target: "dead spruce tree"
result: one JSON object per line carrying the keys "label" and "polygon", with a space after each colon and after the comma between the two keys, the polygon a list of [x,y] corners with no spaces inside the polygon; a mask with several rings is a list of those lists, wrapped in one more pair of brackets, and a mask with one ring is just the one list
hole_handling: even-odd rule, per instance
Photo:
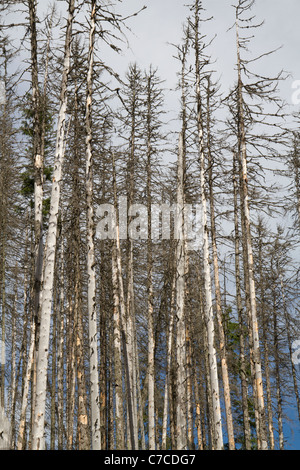
{"label": "dead spruce tree", "polygon": [[195,22],[193,26],[194,42],[195,66],[196,87],[195,90],[196,102],[198,154],[200,170],[200,189],[202,213],[201,216],[202,238],[204,287],[205,301],[205,316],[207,332],[208,350],[208,357],[209,363],[212,394],[213,422],[213,429],[214,447],[217,451],[223,448],[223,436],[221,416],[220,399],[219,382],[217,366],[217,359],[215,345],[215,333],[212,298],[212,286],[210,268],[209,239],[208,226],[207,203],[205,180],[205,157],[204,126],[201,84],[203,79],[203,63],[201,57],[201,52],[203,48],[203,42],[199,30],[201,5],[199,1],[195,1]]}
{"label": "dead spruce tree", "polygon": [[88,282],[88,303],[89,325],[90,370],[91,408],[92,434],[92,450],[101,450],[101,442],[99,398],[98,348],[97,335],[96,300],[95,252],[94,234],[93,191],[92,152],[92,122],[91,124],[92,110],[93,76],[94,68],[94,51],[95,35],[97,15],[97,9],[96,0],[91,0],[91,7],[89,45],[87,80],[86,115],[86,191],[87,213],[87,239],[88,249],[87,260]]}
{"label": "dead spruce tree", "polygon": [[67,97],[67,82],[70,69],[70,63],[72,31],[75,9],[75,0],[70,0],[68,4],[68,16],[66,34],[64,57],[64,62],[62,75],[60,105],[57,127],[57,134],[55,158],[50,210],[49,227],[46,240],[44,281],[42,293],[41,316],[37,371],[38,370],[37,378],[35,412],[33,439],[33,449],[37,450],[41,450],[45,448],[44,430],[46,405],[46,392],[48,360],[51,314],[54,276],[55,256],[57,236],[57,227],[60,197],[60,189],[62,173],[62,165],[64,157],[64,144]]}
{"label": "dead spruce tree", "polygon": [[[236,16],[235,24],[237,60],[237,85],[232,94],[235,100],[236,112],[237,140],[237,150],[239,178],[240,208],[246,300],[249,323],[249,334],[251,351],[255,412],[256,410],[258,447],[265,450],[268,446],[266,431],[264,393],[263,389],[262,366],[260,354],[260,344],[253,259],[253,252],[251,236],[251,225],[249,205],[248,158],[251,149],[255,149],[263,158],[267,158],[270,151],[269,139],[268,130],[273,129],[272,140],[273,144],[279,143],[281,134],[280,125],[282,118],[282,104],[276,93],[279,81],[282,77],[282,72],[272,79],[253,73],[249,69],[249,64],[257,61],[271,54],[270,52],[249,60],[241,54],[246,50],[251,38],[247,36],[241,36],[241,31],[258,28],[262,26],[253,22],[254,17],[249,14],[255,3],[253,0],[239,0],[235,8]],[[269,112],[268,105],[273,106]]]}

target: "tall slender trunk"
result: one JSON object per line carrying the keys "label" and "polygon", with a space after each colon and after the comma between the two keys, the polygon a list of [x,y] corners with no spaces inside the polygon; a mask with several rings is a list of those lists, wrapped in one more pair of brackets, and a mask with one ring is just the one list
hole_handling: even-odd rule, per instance
{"label": "tall slender trunk", "polygon": [[19,426],[18,437],[18,447],[17,445],[18,450],[22,450],[24,447],[24,436],[25,428],[26,412],[29,390],[30,380],[32,372],[33,358],[34,354],[35,342],[35,336],[36,324],[35,319],[36,318],[32,317],[30,330],[31,334],[31,338],[29,347],[27,363],[24,383],[24,387],[22,396],[21,411]]}
{"label": "tall slender trunk", "polygon": [[[37,41],[37,35],[36,26],[37,22],[36,13],[36,0],[28,0],[31,40],[31,50],[32,92],[32,101],[34,117],[33,142],[34,178],[34,231],[35,235],[34,250],[34,277],[31,295],[33,299],[33,313],[36,325],[35,330],[35,349],[33,353],[33,361],[32,384],[31,392],[32,398],[32,417],[34,420],[36,393],[36,360],[39,337],[39,317],[41,286],[43,262],[43,253],[44,249],[43,242],[43,182],[44,156],[42,153],[43,141],[42,128],[40,123],[41,103],[41,99],[39,87],[38,74]],[[32,420],[32,433],[34,424]]]}
{"label": "tall slender trunk", "polygon": [[[153,289],[153,283],[152,279],[153,273],[153,259],[151,233],[151,218],[149,215],[148,220],[147,258],[147,292],[148,314],[148,424],[149,446],[149,450],[155,450],[156,446],[155,441],[155,361],[154,353],[155,349],[154,330]],[[151,193],[152,189],[152,166],[151,157],[152,155],[151,148],[151,78],[150,75],[147,80],[147,162],[147,166],[146,170],[147,174],[146,193],[148,214],[151,214],[152,197]]]}
{"label": "tall slender trunk", "polygon": [[[15,287],[15,289],[12,312],[12,331],[11,342],[12,346],[11,355],[11,391],[10,395],[11,399],[10,408],[10,414],[11,436],[11,449],[14,450],[15,446],[15,421],[16,399],[17,391],[16,387],[17,383],[16,368],[16,324],[17,310],[16,306],[17,302],[17,292]],[[16,283],[17,281],[17,271],[16,273]]]}
{"label": "tall slender trunk", "polygon": [[[223,437],[221,416],[220,397],[215,342],[215,336],[213,310],[212,297],[212,292],[210,268],[209,253],[209,240],[207,220],[207,205],[205,183],[205,159],[204,154],[203,131],[201,104],[200,77],[199,58],[199,51],[196,47],[196,83],[197,105],[197,118],[200,170],[200,184],[202,215],[202,232],[203,254],[203,266],[205,301],[205,317],[207,325],[209,365],[210,369],[211,385],[212,389],[214,438],[216,449],[219,450],[223,448]],[[198,45],[198,37],[196,42]]]}
{"label": "tall slender trunk", "polygon": [[211,370],[209,362],[208,338],[207,329],[207,320],[206,322],[204,307],[201,312],[202,320],[202,326],[204,358],[204,370],[206,386],[205,389],[202,386],[202,402],[206,407],[207,422],[208,432],[208,441],[210,450],[216,450],[215,435],[214,419],[213,400],[213,393],[211,381]]}
{"label": "tall slender trunk", "polygon": [[264,299],[265,287],[265,283],[263,275],[263,256],[262,247],[263,235],[261,232],[261,226],[259,226],[258,231],[258,260],[259,287],[261,303],[260,316],[262,320],[262,339],[264,351],[264,366],[266,382],[267,413],[268,417],[268,434],[270,445],[270,450],[274,450],[275,446],[274,432],[273,419],[272,400],[271,387],[270,366],[269,361],[269,343],[268,339],[267,334],[269,319],[267,316],[266,309],[268,312],[268,308],[265,304]]}
{"label": "tall slender trunk", "polygon": [[[19,423],[17,447],[18,450],[24,450],[25,413],[25,403],[23,404],[25,389],[26,387],[26,395],[25,402],[28,398],[28,391],[31,371],[32,359],[33,358],[27,357],[27,350],[28,344],[27,333],[27,329],[29,321],[28,306],[28,272],[29,268],[28,263],[28,224],[26,224],[27,228],[26,230],[25,253],[25,258],[24,263],[25,267],[24,278],[24,339],[22,359],[22,394],[21,411]],[[28,372],[28,361],[30,361],[30,369]],[[29,218],[27,215],[26,221],[29,222]],[[31,333],[31,327],[30,330]]]}
{"label": "tall slender trunk", "polygon": [[[274,352],[275,374],[276,391],[277,407],[278,435],[279,435],[279,449],[284,451],[283,418],[282,400],[281,385],[281,381],[280,366],[281,368],[280,359],[279,341],[278,322],[278,301],[275,282],[275,278],[273,278],[272,283],[273,322],[273,336]],[[271,271],[275,274],[274,270]]]}
{"label": "tall slender trunk", "polygon": [[66,383],[67,387],[67,394],[66,392],[67,400],[66,410],[67,432],[67,449],[72,451],[73,447],[74,421],[75,392],[76,368],[76,363],[75,350],[76,346],[75,341],[75,335],[76,323],[74,318],[73,320],[73,312],[72,307],[71,292],[68,296],[68,306],[66,330],[67,330],[67,379]]}
{"label": "tall slender trunk", "polygon": [[37,38],[36,23],[37,25],[36,10],[36,0],[28,0],[31,42],[31,61],[32,101],[34,117],[33,142],[34,176],[34,222],[35,240],[34,255],[35,263],[34,296],[34,314],[38,324],[38,318],[40,299],[43,254],[43,227],[42,223],[43,219],[43,179],[44,157],[42,154],[42,142],[43,138],[41,124],[40,114],[42,110],[41,105],[41,99],[38,78]]}
{"label": "tall slender trunk", "polygon": [[202,429],[203,410],[201,407],[199,388],[197,378],[197,373],[196,366],[194,366],[193,371],[194,384],[195,406],[195,412],[196,416],[195,419],[195,423],[197,431],[198,449],[199,450],[204,450],[206,445],[205,437]]}
{"label": "tall slender trunk", "polygon": [[234,203],[234,215],[235,249],[235,273],[236,295],[236,301],[238,317],[239,327],[240,362],[240,371],[241,383],[242,399],[243,425],[245,445],[246,450],[251,450],[251,433],[249,412],[248,399],[248,384],[246,368],[245,347],[245,327],[244,316],[241,292],[240,254],[240,236],[238,216],[238,195],[237,172],[237,168],[236,154],[234,154],[233,163],[233,181]]}
{"label": "tall slender trunk", "polygon": [[114,302],[113,323],[113,332],[114,354],[114,378],[115,400],[115,412],[116,434],[116,450],[124,450],[125,443],[124,436],[123,400],[122,385],[122,370],[121,347],[121,329],[120,308],[120,304],[118,282],[118,278],[117,255],[115,241],[113,242],[112,261],[112,278]]}
{"label": "tall slender trunk", "polygon": [[168,416],[169,401],[170,391],[170,378],[171,370],[172,352],[172,348],[174,336],[174,324],[175,310],[174,306],[175,298],[176,278],[173,274],[171,297],[171,303],[169,323],[168,327],[167,342],[167,365],[165,381],[164,400],[163,414],[162,433],[162,450],[167,450],[167,438]]}
{"label": "tall slender trunk", "polygon": [[[127,241],[127,304],[126,308],[127,318],[126,326],[128,355],[128,364],[131,377],[131,383],[130,390],[132,395],[131,399],[132,403],[132,409],[134,436],[134,445],[138,450],[138,396],[137,387],[139,387],[137,380],[137,371],[138,359],[136,356],[137,347],[136,349],[135,323],[136,322],[135,315],[134,277],[133,254],[133,241],[130,237]],[[129,208],[133,204],[134,196],[134,185],[136,154],[136,131],[137,121],[136,123],[138,109],[137,108],[138,95],[137,90],[137,79],[134,75],[134,81],[132,92],[131,117],[130,115],[131,123],[129,153],[129,158],[127,166],[128,203]]]}
{"label": "tall slender trunk", "polygon": [[[155,385],[155,377],[154,354],[155,345],[154,344],[154,335],[153,312],[153,295],[152,272],[152,248],[151,239],[148,239],[147,271],[148,271],[147,281],[148,299],[148,405],[149,449],[151,450],[155,450],[155,397],[154,393]],[[148,207],[151,211],[151,203],[148,198]],[[149,235],[151,232],[151,224],[148,231]]]}
{"label": "tall slender trunk", "polygon": [[55,450],[56,430],[56,399],[57,401],[56,392],[56,384],[57,368],[56,364],[57,348],[57,321],[58,297],[57,290],[58,280],[56,277],[54,288],[54,298],[52,328],[52,343],[51,378],[51,388],[50,386],[51,394],[51,406],[50,437],[50,450]]}
{"label": "tall slender trunk", "polygon": [[181,132],[179,139],[178,155],[177,174],[177,203],[178,209],[177,214],[178,238],[176,248],[176,305],[177,327],[176,341],[177,367],[177,405],[176,409],[177,423],[177,450],[185,450],[187,446],[186,411],[186,339],[185,334],[186,330],[185,325],[185,269],[186,265],[185,258],[185,251],[186,249],[184,227],[184,161],[183,136]]}
{"label": "tall slender trunk", "polygon": [[[2,239],[2,264],[1,269],[2,267],[2,273],[1,286],[2,288],[0,293],[1,303],[1,337],[1,375],[0,406],[5,409],[5,350],[6,328],[6,284],[5,280],[6,268],[6,235],[5,230],[3,230]],[[5,221],[4,226],[5,228]]]}
{"label": "tall slender trunk", "polygon": [[255,286],[253,259],[252,241],[251,238],[250,217],[248,195],[247,164],[246,139],[244,116],[243,89],[240,52],[240,45],[238,21],[238,15],[236,21],[236,36],[237,56],[238,78],[238,135],[239,157],[241,166],[242,204],[242,211],[241,215],[245,230],[245,243],[247,260],[248,282],[249,293],[250,317],[253,340],[253,357],[255,373],[255,380],[256,396],[258,412],[258,421],[259,425],[258,432],[258,436],[262,450],[266,450],[268,446],[265,423],[265,411],[262,372],[260,353],[259,332],[257,316],[257,312]]}
{"label": "tall slender trunk", "polygon": [[[0,384],[0,407],[5,408],[5,351],[6,329],[6,279],[7,235],[7,215],[8,201],[5,177],[5,171],[4,162],[3,169],[1,167],[0,180],[0,188],[1,192],[0,209],[1,220],[0,225],[1,232],[0,233],[1,255],[0,278],[0,294],[1,316],[1,358],[0,365],[1,363]],[[6,138],[1,138],[1,160],[5,161],[7,149]],[[8,64],[5,58],[4,69],[4,77],[5,91],[7,86],[7,70]],[[3,126],[3,135],[6,136],[7,128],[6,123],[6,119],[4,118],[1,123]],[[5,99],[4,105],[3,116],[6,117],[7,111],[7,104]]]}
{"label": "tall slender trunk", "polygon": [[64,157],[64,138],[67,98],[67,83],[70,67],[70,62],[72,30],[74,15],[75,0],[69,0],[69,9],[66,34],[63,71],[61,88],[60,109],[58,119],[54,171],[51,196],[51,202],[47,240],[47,244],[45,254],[45,274],[42,295],[40,332],[39,343],[37,375],[36,396],[33,436],[33,450],[45,449],[45,441],[44,432],[46,405],[46,392],[49,344],[54,274],[55,257],[57,232],[57,225],[60,197],[60,190],[62,174],[62,165]]}
{"label": "tall slender trunk", "polygon": [[63,230],[64,224],[62,219],[61,241],[60,246],[60,264],[59,287],[59,300],[57,322],[57,330],[58,328],[57,336],[57,397],[58,419],[58,450],[63,450],[63,438],[64,394],[64,326],[65,322],[64,319],[65,315],[64,302],[64,251]]}
{"label": "tall slender trunk", "polygon": [[74,233],[75,239],[74,238],[75,259],[75,294],[73,310],[73,315],[75,319],[76,350],[77,376],[78,402],[77,429],[78,427],[78,440],[79,450],[88,450],[90,447],[90,441],[88,429],[87,400],[87,396],[84,361],[84,337],[83,318],[82,295],[82,281],[81,276],[79,255],[80,237],[80,230],[79,225],[75,221],[76,225]]}
{"label": "tall slender trunk", "polygon": [[235,441],[233,425],[229,378],[225,340],[225,336],[223,324],[222,300],[219,273],[219,267],[216,235],[215,212],[215,201],[213,183],[213,160],[211,150],[211,129],[210,116],[211,112],[210,107],[211,90],[210,83],[210,78],[208,78],[207,95],[207,144],[209,176],[209,193],[210,211],[211,233],[212,250],[214,273],[214,280],[216,296],[216,311],[218,330],[220,355],[221,357],[221,367],[223,383],[225,407],[227,427],[229,450],[235,450]]}
{"label": "tall slender trunk", "polygon": [[[186,322],[186,359],[187,381],[187,386],[186,384],[187,392],[187,425],[188,423],[187,432],[187,445],[189,450],[195,449],[194,436],[194,409],[193,386],[193,374],[192,351],[192,337],[191,324],[190,305],[187,301],[188,308]],[[188,299],[188,290],[186,290],[186,295]]]}
{"label": "tall slender trunk", "polygon": [[127,402],[128,418],[127,423],[129,428],[130,442],[130,446],[132,450],[136,449],[136,438],[134,426],[133,399],[133,395],[132,388],[133,388],[129,350],[128,346],[131,345],[131,339],[128,334],[127,320],[128,316],[126,311],[126,307],[122,271],[122,262],[119,227],[119,212],[117,202],[117,197],[116,176],[114,155],[113,157],[113,169],[114,203],[116,217],[115,224],[115,236],[116,258],[116,262],[118,281],[119,300],[120,310],[120,324],[121,338],[123,349],[127,396]]}
{"label": "tall slender trunk", "polygon": [[[44,102],[42,108],[38,79],[37,44],[36,19],[36,0],[29,0],[28,4],[30,21],[31,43],[32,81],[32,98],[34,114],[33,150],[34,156],[34,206],[35,210],[34,215],[35,242],[34,253],[34,271],[35,275],[33,288],[34,294],[33,315],[33,319],[30,330],[31,336],[28,359],[24,380],[20,423],[19,428],[18,449],[21,449],[24,445],[25,418],[28,399],[29,385],[33,363],[35,363],[35,350],[37,343],[37,331],[38,317],[40,305],[40,296],[42,277],[43,255],[44,250],[43,243],[43,180],[45,141],[45,126],[46,122],[45,115],[46,90],[48,75],[48,67],[50,44],[50,32],[47,40],[46,57],[46,68],[44,78]],[[34,401],[35,399],[35,388],[36,384],[32,382],[32,395]],[[52,26],[53,12],[52,13],[50,23],[50,31]],[[43,109],[43,118],[41,123],[40,114]],[[32,404],[32,411],[34,414],[34,404]],[[34,379],[36,374],[33,374]]]}
{"label": "tall slender trunk", "polygon": [[208,352],[212,396],[214,445],[217,450],[223,449],[223,436],[221,414],[219,384],[217,365],[217,359],[215,345],[215,336],[211,281],[209,249],[209,237],[207,221],[207,204],[205,182],[205,166],[204,143],[203,131],[204,125],[202,111],[201,79],[200,42],[199,32],[200,22],[200,1],[196,0],[195,5],[194,36],[195,70],[196,81],[195,92],[196,96],[197,126],[198,155],[200,170],[200,190],[201,206],[202,242],[204,287],[205,299],[205,319],[207,328]]}
{"label": "tall slender trunk", "polygon": [[87,210],[87,242],[88,248],[87,261],[88,283],[88,302],[89,324],[90,371],[91,414],[92,428],[92,446],[93,450],[101,450],[101,429],[99,399],[99,384],[98,361],[97,321],[96,313],[96,288],[95,265],[94,228],[93,203],[93,183],[92,160],[92,147],[91,143],[92,137],[91,119],[92,107],[93,78],[94,56],[94,48],[96,21],[96,0],[92,0],[91,7],[89,50],[87,84],[86,115],[86,188]]}

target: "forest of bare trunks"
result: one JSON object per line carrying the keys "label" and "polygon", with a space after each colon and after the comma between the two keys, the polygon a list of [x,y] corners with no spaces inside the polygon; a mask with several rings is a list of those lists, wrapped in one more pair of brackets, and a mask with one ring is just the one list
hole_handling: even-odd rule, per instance
{"label": "forest of bare trunks", "polygon": [[[293,431],[299,427],[300,329],[299,315],[300,167],[300,114],[287,112],[280,94],[280,83],[287,79],[284,70],[268,77],[267,58],[277,51],[266,51],[258,56],[251,54],[252,39],[262,26],[255,0],[234,0],[231,7],[235,80],[225,92],[218,81],[218,65],[213,54],[214,20],[210,14],[208,1],[190,0],[180,44],[169,46],[177,65],[176,116],[169,120],[164,79],[154,64],[144,71],[138,63],[130,64],[123,77],[113,67],[130,34],[127,24],[134,25],[147,16],[147,8],[129,12],[127,18],[119,12],[119,3],[108,0],[69,1],[1,0],[0,11],[0,294],[1,348],[0,395],[0,448],[23,449],[165,450],[288,449]],[[141,231],[139,217],[143,207],[148,214],[158,204],[177,205],[177,210],[169,220],[169,237],[154,237],[151,216]],[[199,229],[197,244],[191,247],[185,206],[198,207]],[[113,217],[103,210],[101,222],[100,208],[113,207]],[[128,214],[117,202],[125,197]],[[124,224],[133,230],[124,234]],[[105,229],[99,236],[99,222]]]}

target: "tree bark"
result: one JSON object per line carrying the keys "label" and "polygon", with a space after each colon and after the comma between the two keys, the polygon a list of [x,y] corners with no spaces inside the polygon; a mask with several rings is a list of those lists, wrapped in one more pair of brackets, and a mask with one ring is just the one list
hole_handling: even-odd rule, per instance
{"label": "tree bark", "polygon": [[265,425],[265,411],[261,361],[260,354],[259,331],[258,325],[254,273],[252,243],[251,236],[250,219],[248,190],[247,167],[246,136],[245,132],[243,94],[243,86],[241,74],[240,41],[239,37],[238,14],[236,20],[236,38],[237,56],[238,78],[238,125],[239,129],[238,142],[239,150],[238,155],[240,160],[241,174],[242,196],[243,200],[241,205],[242,209],[241,218],[245,228],[245,243],[247,260],[248,282],[249,294],[250,316],[253,344],[253,357],[255,372],[255,379],[256,397],[258,409],[258,417],[259,423],[258,436],[261,443],[262,450],[266,450],[268,447]]}
{"label": "tree bark", "polygon": [[233,163],[233,183],[234,205],[234,222],[235,256],[235,273],[236,295],[236,303],[238,316],[239,328],[240,361],[240,371],[241,383],[242,399],[243,421],[244,438],[246,450],[251,450],[251,433],[248,400],[248,384],[246,368],[245,347],[245,325],[241,291],[240,253],[240,232],[239,228],[238,199],[237,168],[236,154],[234,152]]}
{"label": "tree bark", "polygon": [[99,384],[98,361],[98,356],[96,296],[95,257],[94,234],[93,194],[92,147],[91,143],[92,139],[92,128],[91,123],[92,103],[93,81],[94,53],[94,48],[96,21],[96,0],[92,0],[91,7],[89,50],[87,84],[86,115],[86,189],[87,211],[87,244],[88,248],[87,259],[88,285],[88,303],[89,325],[90,374],[91,413],[92,429],[92,450],[101,450],[101,430],[99,400]]}
{"label": "tree bark", "polygon": [[55,159],[55,165],[51,196],[51,203],[49,223],[47,238],[47,245],[45,255],[45,268],[44,283],[42,293],[41,319],[38,358],[35,414],[34,418],[33,445],[33,450],[41,450],[45,448],[44,426],[45,422],[46,402],[46,394],[48,359],[51,313],[53,289],[54,271],[57,230],[57,225],[60,197],[60,189],[62,174],[62,166],[64,155],[64,136],[67,100],[67,82],[70,66],[70,61],[72,30],[74,15],[75,0],[69,0],[69,10],[66,34],[64,61],[61,89],[60,108],[58,119]]}
{"label": "tree bark", "polygon": [[210,82],[210,78],[208,78],[207,95],[207,141],[209,184],[210,219],[211,225],[211,235],[214,275],[214,280],[216,296],[216,312],[219,341],[219,347],[221,359],[221,367],[223,383],[225,408],[226,416],[228,439],[229,450],[235,450],[235,442],[232,413],[229,378],[225,340],[225,336],[222,317],[223,319],[222,304],[221,291],[219,275],[219,268],[217,244],[216,234],[215,213],[215,203],[213,183],[213,162],[211,150],[210,107],[211,91]]}
{"label": "tree bark", "polygon": [[185,244],[184,221],[184,160],[183,137],[180,133],[178,152],[177,177],[177,204],[178,208],[177,213],[178,238],[176,248],[176,307],[177,327],[176,342],[177,364],[177,404],[176,408],[177,426],[177,450],[183,450],[187,449],[186,409],[186,339],[185,334],[186,330],[185,325],[185,269],[186,265],[185,256],[186,244]]}

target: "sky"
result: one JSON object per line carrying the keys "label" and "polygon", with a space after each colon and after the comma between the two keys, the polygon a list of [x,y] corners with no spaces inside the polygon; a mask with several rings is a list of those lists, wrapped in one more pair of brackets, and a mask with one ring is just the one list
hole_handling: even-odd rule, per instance
{"label": "sky", "polygon": [[[148,7],[138,15],[129,19],[126,23],[131,30],[126,32],[129,48],[124,42],[122,54],[117,54],[104,48],[99,50],[100,58],[104,57],[115,70],[123,77],[129,64],[135,62],[143,69],[148,69],[151,63],[158,70],[159,76],[164,80],[166,89],[174,90],[177,83],[177,74],[180,67],[178,61],[174,58],[175,48],[171,44],[180,44],[183,33],[183,25],[189,13],[188,0],[124,0],[120,2],[116,0],[111,0],[115,5],[116,12],[125,16],[135,13],[145,6]],[[265,25],[255,31],[255,36],[251,43],[251,53],[255,56],[282,47],[276,53],[256,63],[253,70],[275,76],[282,69],[291,74],[280,86],[282,97],[290,107],[291,112],[300,111],[300,104],[292,104],[292,97],[295,92],[291,85],[298,80],[298,95],[300,103],[300,65],[299,57],[300,29],[298,25],[300,14],[300,0],[257,0],[253,12],[259,22],[265,20]],[[236,3],[236,0],[203,0],[203,6],[206,10],[208,18],[213,16],[213,20],[206,24],[204,31],[209,40],[216,36],[209,51],[215,64],[216,76],[219,80],[225,94],[235,81],[236,77],[235,64],[236,60],[235,41],[235,30],[227,31],[233,25],[235,18],[235,11],[232,5]],[[178,110],[178,96],[172,91],[166,91],[166,103],[168,110]],[[52,5],[52,0],[38,0],[38,12],[40,16]],[[61,10],[65,8],[66,2],[59,1],[57,4]],[[19,30],[16,35],[24,34]]]}
{"label": "sky", "polygon": [[[182,26],[189,12],[185,0],[127,0],[121,9],[126,14],[139,10],[145,4],[147,9],[128,21],[133,33],[127,35],[129,40],[131,49],[126,51],[117,59],[119,70],[126,70],[128,62],[137,62],[141,68],[148,68],[150,63],[157,67],[161,78],[166,80],[166,85],[173,89],[176,84],[178,68],[178,61],[173,58],[175,50],[169,43],[179,44],[182,37]],[[299,56],[300,34],[299,22],[300,14],[300,0],[257,0],[253,13],[257,15],[258,22],[265,20],[263,27],[256,30],[251,46],[251,51],[255,56],[280,47],[282,48],[256,65],[257,70],[273,75],[283,69],[291,75],[281,85],[282,96],[291,107],[292,112],[296,111],[295,107],[292,102],[292,96],[295,90],[291,89],[293,82],[300,79],[300,65]],[[234,22],[235,12],[232,6],[235,0],[204,0],[203,5],[207,12],[207,16],[214,16],[205,31],[209,39],[216,35],[210,51],[213,60],[216,60],[215,69],[220,80],[223,90],[227,91],[234,81],[236,76],[235,69],[235,40],[234,31],[228,31]]]}

